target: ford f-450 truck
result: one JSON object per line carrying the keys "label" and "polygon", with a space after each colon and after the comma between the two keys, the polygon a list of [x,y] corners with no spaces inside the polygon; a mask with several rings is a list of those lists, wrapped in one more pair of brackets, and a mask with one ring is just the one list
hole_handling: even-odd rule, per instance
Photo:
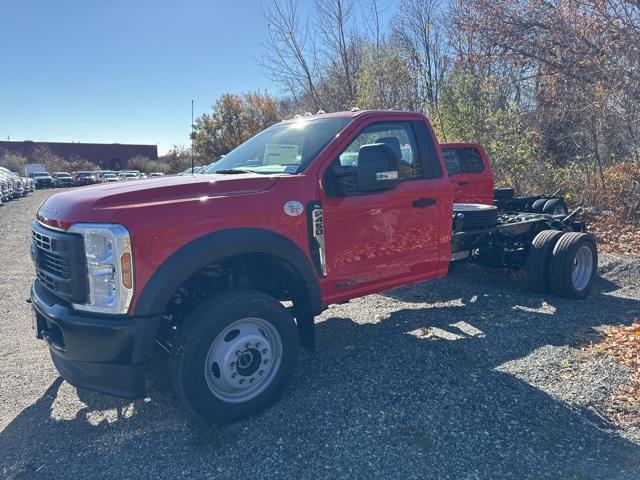
{"label": "ford f-450 truck", "polygon": [[[86,187],[50,196],[40,207],[32,227],[32,255],[37,275],[31,290],[35,335],[47,342],[56,368],[71,384],[131,399],[145,394],[145,370],[156,344],[169,352],[172,382],[179,397],[194,414],[218,422],[229,422],[257,412],[278,398],[296,365],[299,345],[314,349],[314,317],[332,304],[405,285],[446,276],[452,263],[467,261],[525,269],[527,284],[534,290],[578,299],[588,294],[597,268],[597,247],[576,214],[503,212],[474,196],[474,189],[491,190],[492,184],[475,183],[473,172],[463,172],[466,176],[447,175],[443,154],[427,119],[418,113],[394,111],[359,111],[305,116],[274,125],[245,142],[202,173]],[[473,199],[470,203],[454,203],[454,194],[458,200]]]}

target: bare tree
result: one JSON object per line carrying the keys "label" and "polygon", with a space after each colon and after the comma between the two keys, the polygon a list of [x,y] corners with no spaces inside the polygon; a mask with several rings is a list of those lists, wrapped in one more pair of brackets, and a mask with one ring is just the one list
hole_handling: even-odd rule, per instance
{"label": "bare tree", "polygon": [[267,39],[263,46],[266,52],[261,59],[261,63],[265,68],[269,77],[276,82],[286,87],[289,93],[297,98],[301,96],[312,101],[316,107],[325,108],[323,101],[318,92],[317,85],[319,78],[318,56],[309,20],[303,21],[297,9],[297,4],[295,0],[274,0],[267,9],[263,10],[263,17],[267,25]]}
{"label": "bare tree", "polygon": [[344,108],[355,104],[357,95],[356,78],[363,51],[363,40],[358,34],[354,26],[355,20],[354,0],[315,0],[316,20],[318,27],[318,35],[321,41],[321,50],[323,58],[323,69],[325,73],[323,81],[329,98],[333,99],[334,108]]}
{"label": "bare tree", "polygon": [[441,22],[441,7],[440,0],[401,0],[392,27],[392,38],[394,43],[404,55],[411,66],[415,88],[415,95],[422,110],[429,114],[434,114],[439,117],[438,106],[439,95],[449,64],[449,58],[446,51],[447,47]]}

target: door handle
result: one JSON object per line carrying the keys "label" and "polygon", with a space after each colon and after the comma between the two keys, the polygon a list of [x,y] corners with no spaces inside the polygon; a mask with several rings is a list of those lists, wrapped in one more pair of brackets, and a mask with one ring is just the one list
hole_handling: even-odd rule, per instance
{"label": "door handle", "polygon": [[420,208],[424,208],[424,207],[436,205],[437,202],[436,199],[428,198],[421,198],[414,200],[412,203],[413,207]]}
{"label": "door handle", "polygon": [[458,185],[461,186],[466,186],[470,183],[466,181],[461,181],[463,182],[458,182]]}

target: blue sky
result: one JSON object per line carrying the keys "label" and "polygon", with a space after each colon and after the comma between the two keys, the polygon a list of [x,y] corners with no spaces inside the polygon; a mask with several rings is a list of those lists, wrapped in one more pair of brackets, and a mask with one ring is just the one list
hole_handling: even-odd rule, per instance
{"label": "blue sky", "polygon": [[[209,110],[215,99],[225,92],[238,92],[257,89],[277,92],[258,64],[266,31],[260,12],[261,0],[1,0],[0,8],[0,139],[22,140],[139,143],[158,144],[161,153],[175,145],[188,145],[192,97],[195,101],[195,116]],[[302,10],[311,0],[301,0]]]}
{"label": "blue sky", "polygon": [[257,0],[223,1],[154,1],[6,0],[0,8],[0,140],[66,141],[140,143],[158,144],[161,152],[176,144],[187,144],[191,110],[191,98],[195,98],[197,114],[208,110],[217,97],[225,91],[239,92],[243,90],[272,88],[257,61],[262,51],[265,29]]}

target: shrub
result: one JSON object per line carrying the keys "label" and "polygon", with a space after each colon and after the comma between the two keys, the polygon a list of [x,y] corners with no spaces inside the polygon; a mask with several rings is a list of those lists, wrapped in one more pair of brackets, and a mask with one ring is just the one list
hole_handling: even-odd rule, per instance
{"label": "shrub", "polygon": [[0,155],[0,166],[4,167],[10,170],[10,171],[19,173],[20,175],[24,175],[25,171],[25,167],[27,162],[26,158],[16,154],[7,151],[3,151]]}
{"label": "shrub", "polygon": [[635,221],[640,220],[640,164],[632,162],[621,162],[609,166],[603,172],[604,187],[598,182],[594,182],[587,190],[587,194],[595,207],[599,209],[613,212],[623,220],[630,221]]}

